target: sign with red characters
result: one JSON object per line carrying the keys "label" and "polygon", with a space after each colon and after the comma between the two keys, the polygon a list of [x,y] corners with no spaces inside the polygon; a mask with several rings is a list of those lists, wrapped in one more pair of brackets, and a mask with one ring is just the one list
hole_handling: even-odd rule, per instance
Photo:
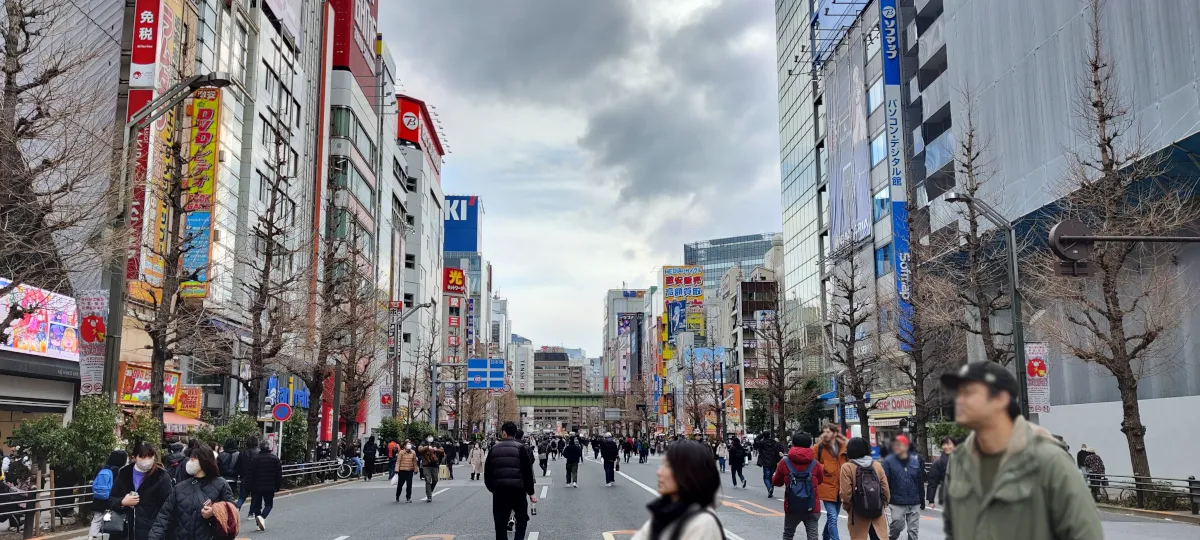
{"label": "sign with red characters", "polygon": [[133,27],[132,45],[129,84],[130,88],[154,88],[156,77],[156,69],[158,60],[160,0],[136,0]]}

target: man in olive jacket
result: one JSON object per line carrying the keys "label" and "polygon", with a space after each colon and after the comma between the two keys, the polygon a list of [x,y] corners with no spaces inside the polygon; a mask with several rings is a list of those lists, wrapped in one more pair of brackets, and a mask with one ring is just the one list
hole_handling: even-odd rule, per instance
{"label": "man in olive jacket", "polygon": [[956,372],[943,375],[940,380],[947,387],[956,391],[956,423],[974,430],[960,448],[951,455],[947,473],[943,519],[946,538],[960,540],[1090,540],[1104,538],[1100,517],[1086,485],[1064,445],[1044,428],[1027,422],[1021,415],[1016,377],[999,364],[985,361],[965,365]]}

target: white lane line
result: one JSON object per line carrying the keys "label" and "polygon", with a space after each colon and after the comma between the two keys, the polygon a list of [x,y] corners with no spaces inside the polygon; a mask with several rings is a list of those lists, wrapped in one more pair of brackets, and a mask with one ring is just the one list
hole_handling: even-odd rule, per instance
{"label": "white lane line", "polygon": [[616,473],[627,479],[645,490],[653,495],[657,496],[659,495],[656,489],[654,489],[644,484],[628,475],[623,472],[618,472]]}
{"label": "white lane line", "polygon": [[345,540],[351,537],[347,536],[340,536],[334,539],[335,540]]}
{"label": "white lane line", "polygon": [[434,492],[433,495],[433,496],[437,497],[436,496],[449,490],[450,488],[448,487]]}
{"label": "white lane line", "polygon": [[745,539],[733,533],[730,530],[726,529],[724,530],[725,534],[725,535],[728,540],[745,540]]}
{"label": "white lane line", "polygon": [[527,539],[530,540],[538,540],[539,534],[538,532],[528,532],[527,535]]}
{"label": "white lane line", "polygon": [[540,498],[544,500],[547,496],[548,489],[549,485],[543,485],[542,488]]}

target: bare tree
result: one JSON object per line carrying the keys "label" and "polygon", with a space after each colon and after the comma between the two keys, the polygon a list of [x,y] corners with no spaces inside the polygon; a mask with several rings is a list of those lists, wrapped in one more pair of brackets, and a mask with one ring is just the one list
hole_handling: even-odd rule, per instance
{"label": "bare tree", "polygon": [[707,416],[714,410],[716,402],[708,388],[708,380],[711,380],[711,373],[696,360],[695,349],[686,349],[682,351],[683,359],[681,366],[684,372],[684,408],[693,429],[703,433],[707,425]]}
{"label": "bare tree", "polygon": [[762,319],[754,322],[753,329],[759,365],[755,368],[765,383],[757,394],[767,397],[767,406],[771,411],[768,422],[770,430],[781,439],[787,429],[787,419],[797,417],[805,408],[809,407],[815,395],[811,390],[812,376],[804,371],[804,358],[813,351],[806,346],[793,320],[792,314],[788,312],[777,283],[773,283],[774,287],[764,294],[768,309],[764,310]]}
{"label": "bare tree", "polygon": [[[345,244],[346,260],[346,272],[342,279],[345,293],[340,307],[349,324],[344,335],[345,345],[338,359],[338,367],[342,372],[343,389],[341,414],[348,427],[357,426],[357,409],[368,401],[380,380],[390,371],[388,363],[380,360],[378,352],[386,350],[386,330],[380,314],[386,311],[386,293],[381,292],[372,278],[372,261],[366,246],[370,239],[358,226],[350,225],[347,236],[348,240]],[[354,216],[347,216],[347,220],[354,221]]]}
{"label": "bare tree", "polygon": [[[71,12],[77,8],[61,0],[3,0],[3,12],[0,16],[0,72],[4,78],[0,90],[0,297],[6,297],[23,283],[73,297],[72,276],[80,272],[98,270],[98,262],[123,254],[127,232],[112,238],[94,234],[112,209],[117,191],[110,183],[111,148],[106,142],[114,140],[112,115],[94,106],[113,98],[85,74],[99,60],[96,47],[88,48],[70,34],[78,18]],[[43,307],[40,300],[12,304],[6,314],[0,314],[0,334],[7,333],[12,323]]]}
{"label": "bare tree", "polygon": [[825,328],[826,349],[829,360],[843,369],[840,379],[845,394],[852,398],[863,433],[869,433],[868,414],[874,405],[868,403],[866,397],[869,392],[875,389],[882,376],[881,369],[886,364],[875,345],[876,334],[871,327],[875,310],[872,292],[868,288],[873,279],[864,273],[860,259],[861,255],[855,251],[855,246],[850,246],[830,255],[829,261],[831,270],[828,282],[830,303],[827,307],[827,324]]}
{"label": "bare tree", "polygon": [[[428,420],[429,404],[429,398],[433,397],[431,390],[431,375],[434,364],[440,362],[441,338],[442,340],[441,325],[435,320],[428,334],[416,336],[414,344],[412,383],[409,394],[409,407],[408,416],[410,421],[420,417],[417,413],[422,413]],[[432,425],[433,420],[429,419]]]}
{"label": "bare tree", "polygon": [[[1173,247],[1115,242],[1096,242],[1089,262],[1093,276],[1085,278],[1056,276],[1056,264],[1048,258],[1041,265],[1040,291],[1058,304],[1059,317],[1044,317],[1043,331],[1069,355],[1103,368],[1114,376],[1122,402],[1121,431],[1125,434],[1134,476],[1149,477],[1151,473],[1138,397],[1140,380],[1171,368],[1178,353],[1171,346],[1184,314],[1190,311],[1194,297],[1181,282],[1183,268],[1175,264]],[[1090,30],[1083,75],[1073,110],[1080,139],[1079,149],[1069,151],[1070,166],[1063,185],[1069,192],[1064,198],[1063,217],[1083,221],[1095,235],[1165,235],[1194,228],[1200,217],[1189,183],[1166,175],[1163,156],[1148,150],[1146,142],[1138,135],[1126,97],[1121,91],[1102,30],[1103,0],[1090,0]]]}

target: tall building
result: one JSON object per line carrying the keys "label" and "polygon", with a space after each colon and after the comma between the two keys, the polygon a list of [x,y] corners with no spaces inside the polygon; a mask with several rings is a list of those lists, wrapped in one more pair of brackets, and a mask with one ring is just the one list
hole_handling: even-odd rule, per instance
{"label": "tall building", "polygon": [[482,242],[482,223],[484,211],[481,198],[471,195],[447,195],[444,212],[444,225],[445,233],[443,251],[444,264],[449,267],[463,268],[470,278],[471,288],[468,292],[467,335],[467,345],[472,354],[487,354],[490,339],[492,303],[492,264],[484,258]]}
{"label": "tall building", "polygon": [[639,346],[645,318],[644,314],[646,290],[634,289],[613,289],[607,291],[605,296],[603,341],[604,349],[601,373],[604,391],[625,391],[631,378],[639,377],[643,369]]}
{"label": "tall building", "polygon": [[491,313],[489,326],[488,351],[488,356],[503,355],[507,354],[508,347],[512,340],[511,323],[508,312],[508,299],[493,296],[491,304]]}
{"label": "tall building", "polygon": [[762,264],[764,255],[771,246],[771,239],[775,232],[698,241],[684,245],[684,265],[701,265],[704,270],[704,288],[708,291],[715,291],[720,283],[721,276],[735,264],[748,269]]}
{"label": "tall building", "polygon": [[[534,352],[533,345],[531,341],[513,333],[512,340],[508,346],[508,360],[512,374],[514,391],[526,393],[535,392]],[[522,429],[529,431],[533,430],[534,407],[520,407],[520,417],[522,421]]]}
{"label": "tall building", "polygon": [[[560,347],[543,347],[533,354],[534,377],[537,382],[537,390],[541,392],[583,392],[583,367],[571,368],[568,354]],[[533,422],[535,431],[550,430],[562,433],[582,424],[582,407],[535,407],[533,411]]]}

